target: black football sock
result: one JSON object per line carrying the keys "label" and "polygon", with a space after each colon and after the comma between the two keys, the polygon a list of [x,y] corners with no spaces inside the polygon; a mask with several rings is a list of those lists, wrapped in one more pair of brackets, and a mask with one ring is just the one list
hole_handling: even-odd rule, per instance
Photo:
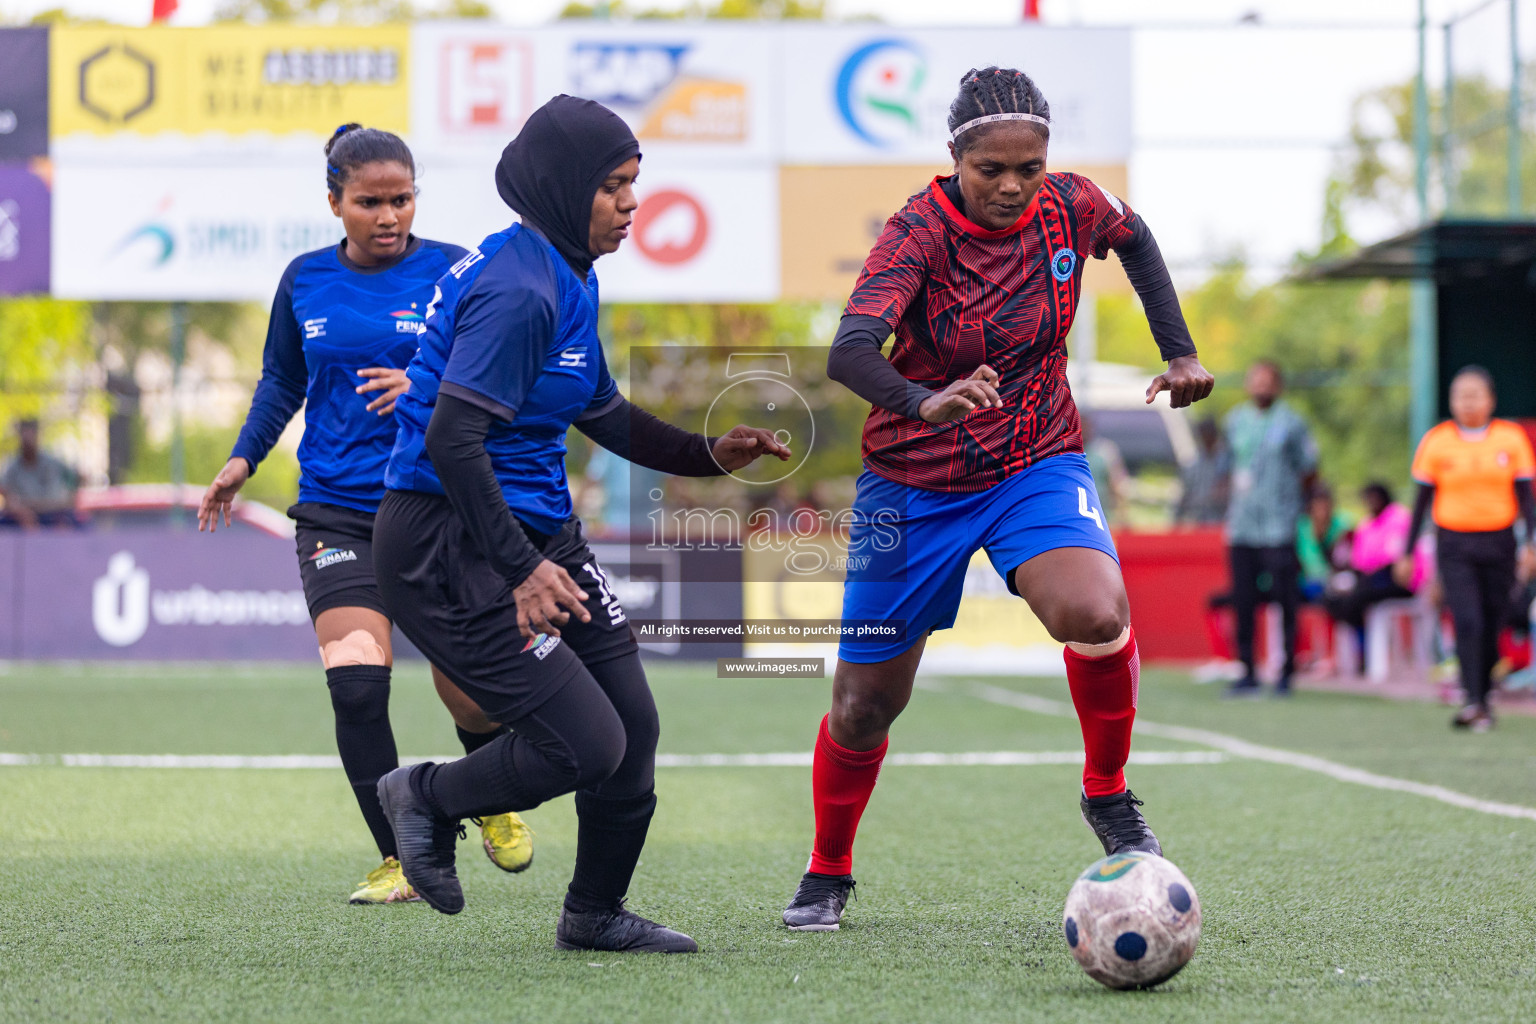
{"label": "black football sock", "polygon": [[656,804],[654,790],[641,796],[616,799],[599,797],[585,791],[577,793],[575,800],[578,816],[578,837],[575,868],[564,903],[573,914],[613,909],[626,894],[646,840],[648,829]]}
{"label": "black football sock", "polygon": [[398,755],[388,715],[391,669],[387,666],[351,665],[327,669],[326,674],[334,712],[337,746],[346,773],[364,818],[383,858],[394,856],[396,852],[392,829],[382,810],[377,793],[377,783],[382,776],[398,767]]}
{"label": "black football sock", "polygon": [[506,726],[498,726],[490,731],[482,733],[472,732],[456,725],[456,731],[466,755],[472,754],[498,737],[510,731]]}
{"label": "black football sock", "polygon": [[[431,765],[416,775],[420,792],[434,812],[446,819],[457,820],[468,817],[484,817],[533,807],[562,791],[563,775],[552,786],[540,785],[546,773],[539,770],[540,765],[527,763],[544,759],[522,738],[501,730],[475,751],[456,761]],[[520,768],[520,760],[531,776],[531,781]],[[520,759],[518,747],[524,748]]]}

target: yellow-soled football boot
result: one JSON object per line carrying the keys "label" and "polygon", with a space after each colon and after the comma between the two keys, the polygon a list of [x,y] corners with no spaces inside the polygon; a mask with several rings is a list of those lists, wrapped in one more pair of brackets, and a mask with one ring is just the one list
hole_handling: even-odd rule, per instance
{"label": "yellow-soled football boot", "polygon": [[481,818],[472,818],[473,823],[480,825],[484,851],[494,865],[506,872],[521,872],[530,866],[533,858],[532,831],[516,812]]}
{"label": "yellow-soled football boot", "polygon": [[404,876],[400,862],[394,857],[387,857],[380,866],[369,873],[348,901],[353,904],[379,904],[416,901],[421,900]]}

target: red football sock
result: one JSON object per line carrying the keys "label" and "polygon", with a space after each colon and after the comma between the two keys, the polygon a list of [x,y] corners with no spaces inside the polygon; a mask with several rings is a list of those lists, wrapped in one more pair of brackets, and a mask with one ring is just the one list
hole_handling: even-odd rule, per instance
{"label": "red football sock", "polygon": [[827,717],[823,717],[814,751],[812,778],[816,828],[815,842],[808,871],[831,875],[851,874],[851,852],[859,821],[873,791],[888,744],[888,739],[870,751],[854,751],[840,746],[830,736]]}
{"label": "red football sock", "polygon": [[1126,789],[1123,769],[1129,755],[1139,680],[1140,659],[1133,631],[1123,648],[1111,655],[1096,658],[1084,656],[1067,647],[1064,653],[1070,692],[1080,722],[1086,757],[1083,778],[1084,794],[1089,797],[1118,794]]}

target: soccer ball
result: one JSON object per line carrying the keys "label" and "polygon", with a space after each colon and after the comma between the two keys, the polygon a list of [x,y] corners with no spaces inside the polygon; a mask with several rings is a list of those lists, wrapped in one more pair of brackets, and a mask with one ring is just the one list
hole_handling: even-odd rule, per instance
{"label": "soccer ball", "polygon": [[1127,852],[1100,859],[1081,874],[1068,894],[1064,914],[1065,937],[1075,959],[1089,976],[1113,989],[1148,989],[1174,976],[1191,959],[1201,931],[1201,913],[1198,895],[1184,874],[1172,862],[1150,853]]}

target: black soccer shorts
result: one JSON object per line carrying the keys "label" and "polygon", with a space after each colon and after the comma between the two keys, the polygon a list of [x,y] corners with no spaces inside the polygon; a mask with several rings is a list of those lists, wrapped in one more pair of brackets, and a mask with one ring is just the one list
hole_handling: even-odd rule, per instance
{"label": "black soccer shorts", "polygon": [[565,569],[589,597],[585,603],[592,620],[584,624],[572,616],[556,636],[527,639],[519,632],[512,586],[483,557],[444,496],[411,491],[389,491],[376,517],[373,549],[379,584],[386,611],[406,637],[495,721],[511,721],[531,711],[587,666],[637,651],[629,622],[608,578],[589,548],[578,519],[572,518],[552,538],[523,527],[545,557]]}
{"label": "black soccer shorts", "polygon": [[376,582],[373,549],[374,514],[329,503],[307,502],[293,505],[287,515],[296,522],[296,545],[302,584],[311,619],[315,620],[324,611],[340,607],[362,607],[388,615]]}

